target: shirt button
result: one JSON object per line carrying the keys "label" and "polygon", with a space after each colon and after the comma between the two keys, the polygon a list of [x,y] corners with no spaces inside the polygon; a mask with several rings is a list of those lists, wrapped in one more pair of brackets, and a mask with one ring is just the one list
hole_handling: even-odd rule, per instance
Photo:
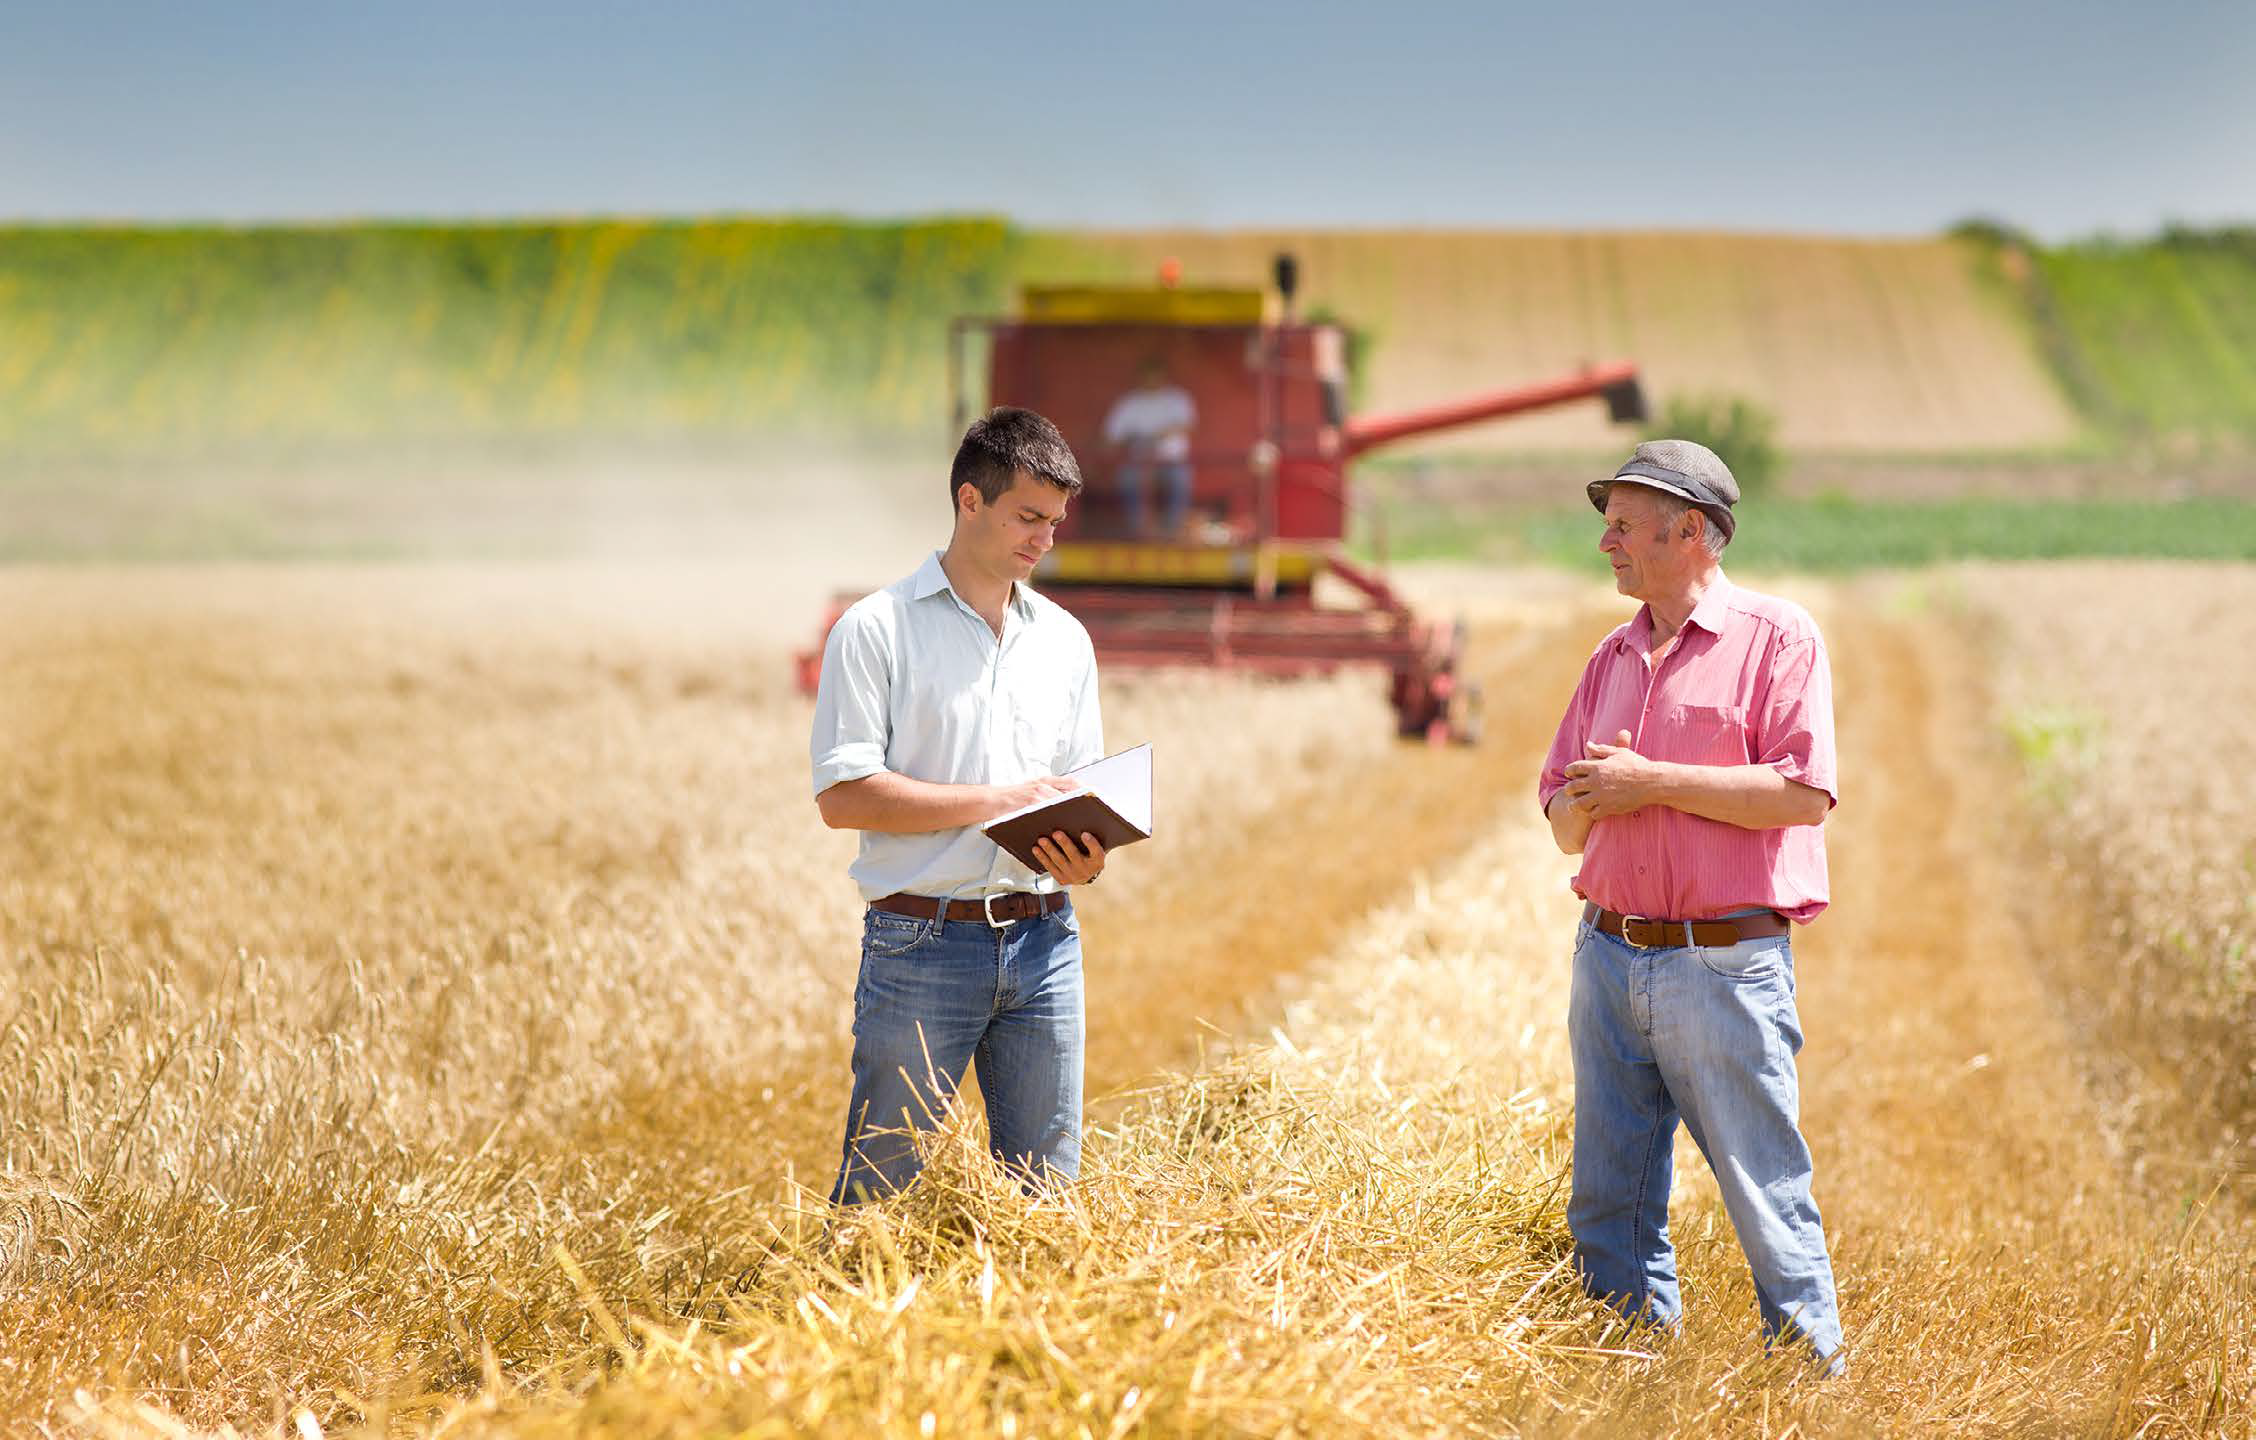
{"label": "shirt button", "polygon": [[1642,875],[1646,873],[1646,867],[1641,865],[1637,867],[1638,874]]}

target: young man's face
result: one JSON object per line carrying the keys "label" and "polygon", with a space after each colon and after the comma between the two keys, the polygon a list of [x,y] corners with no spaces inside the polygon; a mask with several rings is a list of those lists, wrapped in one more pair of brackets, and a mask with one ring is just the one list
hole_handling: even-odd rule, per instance
{"label": "young man's face", "polygon": [[1063,489],[1022,471],[1015,475],[1012,487],[990,505],[981,499],[975,486],[958,486],[956,534],[973,563],[996,579],[1026,581],[1054,542],[1055,529],[1066,517],[1067,495]]}

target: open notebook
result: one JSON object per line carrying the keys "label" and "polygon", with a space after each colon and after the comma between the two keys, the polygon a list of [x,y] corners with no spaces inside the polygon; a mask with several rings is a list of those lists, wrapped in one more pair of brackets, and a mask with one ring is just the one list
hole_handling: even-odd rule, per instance
{"label": "open notebook", "polygon": [[1152,836],[1152,747],[1145,743],[1067,773],[1083,788],[997,816],[980,827],[996,844],[1039,873],[1044,869],[1033,851],[1036,840],[1062,830],[1079,844],[1082,833],[1094,834],[1108,851]]}

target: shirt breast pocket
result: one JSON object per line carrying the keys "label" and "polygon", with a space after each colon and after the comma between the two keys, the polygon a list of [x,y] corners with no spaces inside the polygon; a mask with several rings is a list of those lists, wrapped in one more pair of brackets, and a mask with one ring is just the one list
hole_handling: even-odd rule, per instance
{"label": "shirt breast pocket", "polygon": [[1671,738],[1670,753],[1657,757],[1683,763],[1726,766],[1751,764],[1746,707],[1681,705],[1672,708],[1667,719]]}

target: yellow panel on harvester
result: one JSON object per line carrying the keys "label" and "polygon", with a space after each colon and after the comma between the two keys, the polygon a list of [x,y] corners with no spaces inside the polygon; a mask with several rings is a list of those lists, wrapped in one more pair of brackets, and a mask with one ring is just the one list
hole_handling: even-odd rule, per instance
{"label": "yellow panel on harvester", "polygon": [[1055,324],[1106,324],[1258,325],[1264,322],[1269,296],[1259,288],[1112,286],[1026,286],[1021,291],[1021,317],[1028,322]]}
{"label": "yellow panel on harvester", "polygon": [[1294,590],[1312,584],[1317,568],[1317,555],[1304,550],[1247,546],[1208,546],[1150,543],[1058,542],[1045,556],[1035,571],[1035,579],[1070,584],[1163,585],[1227,588],[1253,586],[1264,558],[1272,570],[1275,585]]}

